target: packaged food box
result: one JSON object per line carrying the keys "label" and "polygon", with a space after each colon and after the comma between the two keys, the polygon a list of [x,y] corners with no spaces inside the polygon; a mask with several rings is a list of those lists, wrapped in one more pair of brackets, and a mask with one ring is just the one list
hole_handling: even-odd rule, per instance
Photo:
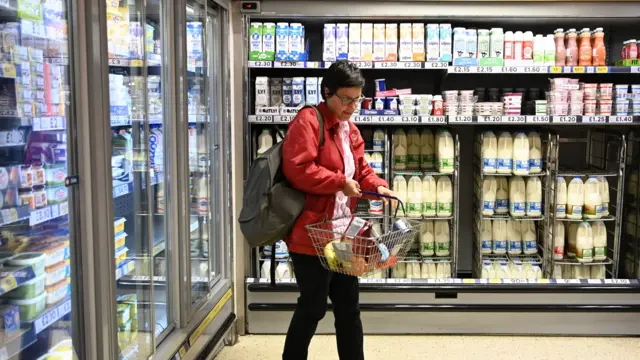
{"label": "packaged food box", "polygon": [[12,299],[30,299],[35,297],[41,294],[45,289],[45,273],[25,282],[14,290],[8,292],[5,296]]}
{"label": "packaged food box", "polygon": [[118,234],[124,231],[124,227],[126,220],[126,219],[122,217],[117,219],[114,222],[114,234]]}
{"label": "packaged food box", "polygon": [[47,187],[46,192],[48,204],[52,205],[55,204],[60,204],[68,201],[68,191],[67,186],[61,185],[59,186]]}
{"label": "packaged food box", "polygon": [[45,253],[39,252],[29,252],[23,253],[17,255],[8,261],[8,264],[14,266],[30,266],[34,269],[35,276],[39,276],[45,273],[46,256]]}
{"label": "packaged food box", "polygon": [[65,185],[65,179],[67,176],[67,170],[66,165],[62,164],[56,165],[45,165],[45,177],[47,186],[56,185]]}
{"label": "packaged food box", "polygon": [[119,249],[126,245],[125,244],[128,234],[124,232],[120,233],[115,236],[115,248],[118,249]]}
{"label": "packaged food box", "polygon": [[115,254],[116,267],[119,267],[122,263],[122,262],[126,260],[128,249],[127,247],[120,247],[122,248],[117,248]]}
{"label": "packaged food box", "polygon": [[56,264],[69,258],[70,253],[69,248],[69,244],[68,240],[63,242],[46,242],[31,246],[29,248],[30,251],[35,251],[45,253],[45,267],[51,266]]}
{"label": "packaged food box", "polygon": [[47,294],[48,293],[44,292],[43,293],[33,298],[29,299],[8,299],[7,302],[11,305],[19,306],[20,321],[32,321],[45,310],[45,302]]}
{"label": "packaged food box", "polygon": [[46,273],[45,286],[50,286],[55,284],[61,281],[66,278],[70,278],[70,265],[68,260],[66,260],[45,268]]}
{"label": "packaged food box", "polygon": [[138,317],[137,298],[137,294],[125,294],[118,297],[117,300],[119,304],[124,304],[130,306],[130,317],[134,320],[132,324],[132,331],[137,332],[138,328]]}
{"label": "packaged food box", "polygon": [[71,290],[70,287],[70,280],[67,278],[51,286],[46,286],[46,304],[49,305],[55,304],[64,299],[69,295]]}
{"label": "packaged food box", "polygon": [[0,325],[4,331],[4,334],[10,336],[16,333],[20,327],[20,319],[19,308],[14,305],[2,305],[0,308],[0,314],[2,314],[3,320]]}

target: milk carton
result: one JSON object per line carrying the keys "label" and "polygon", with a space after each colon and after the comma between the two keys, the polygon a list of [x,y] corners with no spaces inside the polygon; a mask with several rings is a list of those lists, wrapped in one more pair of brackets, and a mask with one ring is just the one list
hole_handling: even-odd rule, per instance
{"label": "milk carton", "polygon": [[361,58],[361,23],[349,23],[349,33],[348,37],[349,47],[348,56],[348,60],[353,61],[359,61]]}
{"label": "milk carton", "polygon": [[262,31],[262,40],[263,48],[262,53],[259,60],[269,61],[273,61],[275,58],[275,39],[276,23],[264,23]]}
{"label": "milk carton", "polygon": [[453,31],[453,60],[460,58],[466,57],[466,28],[454,28]]}
{"label": "milk carton", "polygon": [[323,39],[323,60],[331,62],[336,60],[336,24],[324,24]]}
{"label": "milk carton", "polygon": [[304,47],[304,43],[303,28],[302,24],[298,23],[291,23],[289,27],[289,53],[288,60],[292,60],[297,61],[302,59],[305,50]]}
{"label": "milk carton", "polygon": [[284,105],[284,106],[289,107],[293,106],[293,79],[291,78],[283,78],[282,87],[282,101]]}
{"label": "milk carton", "polygon": [[373,61],[381,61],[385,60],[386,56],[385,47],[385,24],[377,23],[373,25]]}
{"label": "milk carton", "polygon": [[256,61],[260,59],[260,56],[263,51],[263,24],[258,22],[251,22],[249,30],[249,61]]}
{"label": "milk carton", "polygon": [[440,57],[440,61],[448,62],[452,61],[452,39],[451,24],[440,24],[439,29]]}
{"label": "milk carton", "polygon": [[398,61],[398,24],[386,24],[385,33],[385,60],[390,61]]}
{"label": "milk carton", "polygon": [[361,48],[361,55],[360,57],[361,61],[373,61],[373,23],[362,23],[361,26],[361,40],[360,44]]}
{"label": "milk carton", "polygon": [[440,61],[440,41],[439,24],[426,24],[426,60],[432,62],[436,62]]}
{"label": "milk carton", "polygon": [[291,106],[296,107],[305,104],[305,77],[294,77],[292,80],[292,102]]}
{"label": "milk carton", "polygon": [[282,97],[282,78],[271,78],[269,82],[270,94],[270,106],[275,107],[282,105],[283,102]]}
{"label": "milk carton", "polygon": [[322,82],[323,78],[321,77],[319,77],[318,80],[317,85],[318,83],[318,103],[322,102],[323,98],[322,97]]}
{"label": "milk carton", "polygon": [[467,29],[466,32],[466,52],[465,57],[475,59],[476,57],[478,46],[478,40],[477,31],[474,29]]}
{"label": "milk carton", "polygon": [[348,60],[349,44],[349,24],[336,24],[336,60]]}
{"label": "milk carton", "polygon": [[275,48],[276,50],[275,59],[280,61],[288,59],[289,55],[289,24],[287,23],[281,22],[276,24],[276,39]]}
{"label": "milk carton", "polygon": [[305,89],[305,94],[306,104],[313,105],[315,105],[319,103],[318,96],[318,83],[317,85],[318,78],[314,77],[308,77],[306,78]]}
{"label": "milk carton", "polygon": [[413,54],[412,53],[412,25],[409,23],[401,23],[399,29],[400,34],[399,45],[399,61],[412,61]]}
{"label": "milk carton", "polygon": [[413,61],[425,61],[425,28],[423,23],[413,23],[412,26],[412,47]]}
{"label": "milk carton", "polygon": [[266,107],[270,106],[270,98],[269,81],[269,77],[256,77],[255,88],[255,108],[262,107]]}

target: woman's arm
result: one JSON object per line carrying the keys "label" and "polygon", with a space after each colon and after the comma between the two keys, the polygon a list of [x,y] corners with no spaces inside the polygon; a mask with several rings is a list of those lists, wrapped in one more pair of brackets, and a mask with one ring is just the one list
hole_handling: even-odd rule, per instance
{"label": "woman's arm", "polygon": [[319,131],[325,131],[320,128],[314,109],[303,109],[290,124],[282,148],[282,167],[284,174],[293,187],[307,193],[321,195],[334,194],[345,187],[346,179],[345,175],[339,172],[334,172],[316,164],[319,144]]}
{"label": "woman's arm", "polygon": [[[379,187],[388,188],[388,183],[383,179],[377,176],[364,157],[364,141],[358,129],[354,126],[351,126],[351,134],[357,134],[354,141],[352,137],[355,161],[360,171],[355,175],[359,177],[356,180],[360,183],[362,191],[379,192]],[[365,198],[373,199],[373,197],[367,196],[362,196]]]}

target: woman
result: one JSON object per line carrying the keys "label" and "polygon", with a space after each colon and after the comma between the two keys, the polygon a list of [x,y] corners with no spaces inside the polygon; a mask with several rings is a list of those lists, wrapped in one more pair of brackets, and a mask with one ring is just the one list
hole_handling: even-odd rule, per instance
{"label": "woman", "polygon": [[[343,360],[355,360],[364,359],[363,346],[363,333],[359,307],[359,287],[357,277],[331,272],[322,266],[305,227],[307,225],[351,214],[357,200],[361,195],[361,189],[394,196],[386,182],[375,174],[364,158],[364,142],[358,129],[349,120],[363,99],[362,92],[365,82],[359,68],[347,61],[337,61],[325,72],[321,85],[323,102],[316,107],[323,117],[324,129],[319,129],[319,123],[314,109],[302,109],[290,124],[282,149],[283,155],[282,165],[285,176],[294,187],[306,193],[305,205],[290,234],[285,238],[293,264],[300,295],[287,335],[282,360],[302,360],[307,358],[309,344],[316,330],[318,322],[325,316],[328,295],[332,300],[339,357]],[[319,131],[324,131],[324,145],[319,149]]]}

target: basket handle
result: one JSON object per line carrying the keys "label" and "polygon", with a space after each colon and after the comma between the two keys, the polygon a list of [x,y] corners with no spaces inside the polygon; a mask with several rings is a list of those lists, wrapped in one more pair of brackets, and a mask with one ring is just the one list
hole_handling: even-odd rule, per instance
{"label": "basket handle", "polygon": [[361,191],[361,194],[365,195],[369,195],[371,196],[389,198],[387,199],[396,200],[399,204],[401,206],[397,206],[395,212],[394,217],[397,217],[397,214],[400,207],[402,207],[403,213],[406,218],[406,213],[405,208],[402,201],[398,198],[393,196],[386,195],[375,192],[365,191]]}

